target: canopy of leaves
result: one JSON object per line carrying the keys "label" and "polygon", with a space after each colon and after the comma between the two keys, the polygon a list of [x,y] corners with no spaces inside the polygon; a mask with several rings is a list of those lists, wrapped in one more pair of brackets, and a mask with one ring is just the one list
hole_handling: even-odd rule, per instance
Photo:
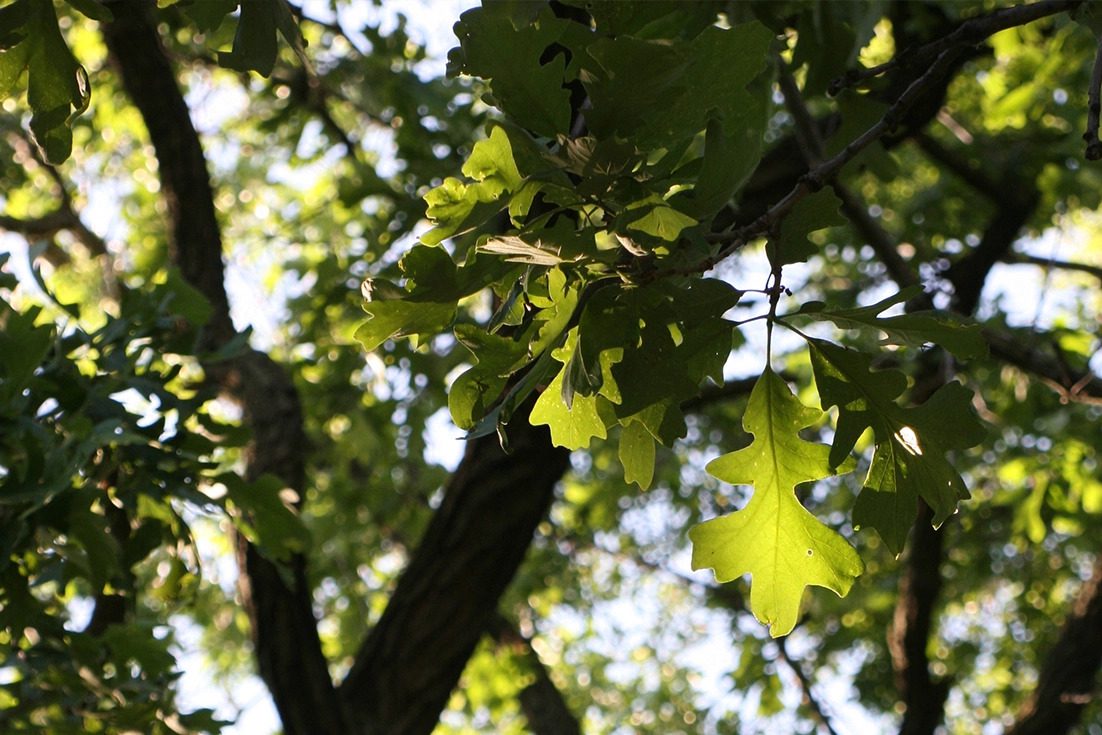
{"label": "canopy of leaves", "polygon": [[[253,733],[279,728],[235,707],[244,680],[259,670],[287,732],[730,732],[840,730],[1062,732],[1095,722],[1102,565],[1099,560],[1102,222],[1099,218],[1097,10],[1091,3],[881,2],[487,2],[456,17],[447,66],[415,19],[349,2],[15,0],[0,7],[0,599],[0,722],[14,732],[217,732],[230,720]],[[157,52],[132,56],[138,28]]]}

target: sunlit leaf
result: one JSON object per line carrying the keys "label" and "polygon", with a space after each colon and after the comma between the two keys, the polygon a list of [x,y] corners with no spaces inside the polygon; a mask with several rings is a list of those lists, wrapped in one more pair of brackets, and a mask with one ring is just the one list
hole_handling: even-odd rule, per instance
{"label": "sunlit leaf", "polygon": [[797,622],[802,594],[807,585],[826,587],[841,596],[846,595],[864,565],[848,542],[809,513],[796,497],[795,486],[848,471],[851,467],[833,468],[829,461],[829,447],[803,440],[798,432],[819,422],[822,413],[801,404],[779,376],[767,368],[753,389],[743,419],[744,428],[755,438],[750,446],[712,461],[706,470],[724,482],[754,485],[754,492],[746,506],[739,511],[707,521],[690,530],[689,536],[693,544],[692,568],[713,568],[718,581],[727,582],[749,573],[752,577],[750,608],[775,638],[789,633]]}

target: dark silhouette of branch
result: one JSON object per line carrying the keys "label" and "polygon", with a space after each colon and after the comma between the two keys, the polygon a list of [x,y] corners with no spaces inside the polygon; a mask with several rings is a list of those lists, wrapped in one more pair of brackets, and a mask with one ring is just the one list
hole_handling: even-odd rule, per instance
{"label": "dark silhouette of branch", "polygon": [[933,624],[933,613],[942,584],[941,570],[943,531],[932,527],[933,513],[920,499],[918,516],[913,531],[907,560],[899,588],[897,602],[888,636],[888,645],[896,678],[896,686],[905,709],[900,730],[900,735],[932,735],[944,716],[944,705],[949,692],[949,681],[935,680],[930,674],[927,647]]}
{"label": "dark silhouette of branch", "polygon": [[[865,238],[892,278],[901,288],[920,284],[919,277],[899,253],[894,239],[874,221],[856,195],[837,179],[830,184],[842,203],[842,211],[861,236]],[[807,108],[796,82],[786,64],[778,59],[779,80],[786,107],[795,120],[795,135],[809,167],[818,165],[823,155],[823,143],[818,127]]]}
{"label": "dark silhouette of branch", "polygon": [[779,656],[795,675],[801,688],[803,701],[811,710],[815,719],[824,730],[830,735],[838,735],[826,710],[813,691],[813,683],[800,662],[793,659],[789,653],[786,646],[787,636],[776,639],[779,651]]}
{"label": "dark silhouette of branch", "polygon": [[947,49],[914,81],[905,90],[876,123],[844,147],[840,152],[809,170],[799,178],[789,193],[773,204],[758,218],[746,225],[740,226],[733,225],[708,237],[711,241],[724,244],[716,255],[706,259],[689,270],[696,272],[707,270],[754,240],[773,231],[801,199],[825,186],[846,164],[872,143],[894,129],[904,118],[908,110],[945,80],[955,68],[959,51]]}
{"label": "dark silhouette of branch", "polygon": [[[120,0],[112,4],[114,20],[101,26],[111,59],[119,71],[125,89],[143,117],[158,160],[162,194],[168,210],[170,260],[214,308],[202,335],[205,348],[216,348],[235,337],[225,292],[221,237],[204,152],[149,11],[150,5],[139,0]],[[260,673],[271,692],[286,732],[290,734],[340,734],[348,731],[319,641],[303,557],[294,557],[282,568],[239,538],[241,597],[252,624],[252,635]],[[266,355],[253,351],[223,364],[206,366],[209,375],[242,405],[245,420],[254,433],[246,452],[248,479],[271,472],[302,497],[304,476],[304,440],[300,402],[290,377]]]}
{"label": "dark silhouette of branch", "polygon": [[429,525],[379,621],[363,643],[339,692],[352,720],[352,732],[374,735],[426,735],[432,731],[467,661],[495,613],[498,601],[519,566],[536,528],[550,507],[554,487],[567,468],[568,451],[552,447],[546,428],[530,426],[527,411],[518,411],[510,425],[510,455],[502,451],[495,436],[470,441],[463,461],[445,488],[444,499]]}
{"label": "dark silhouette of branch", "polygon": [[1038,266],[1044,269],[1064,270],[1083,273],[1102,280],[1102,266],[1088,264],[1034,256],[1026,254],[1012,252],[1005,254],[1001,261],[1011,264],[1028,264]]}
{"label": "dark silhouette of branch", "polygon": [[1020,232],[1035,212],[1040,198],[1035,182],[1029,175],[1015,175],[1014,180],[997,182],[985,173],[926,134],[916,136],[917,144],[934,160],[947,168],[978,192],[990,199],[995,206],[995,212],[983,234],[980,243],[950,266],[945,276],[953,288],[953,308],[963,314],[971,314],[976,309],[988,274],[993,266],[1006,257]]}
{"label": "dark silhouette of branch", "polygon": [[953,285],[953,308],[961,314],[971,315],[978,305],[984,284],[990,271],[1010,250],[1013,243],[1036,209],[1040,195],[1030,181],[1028,185],[1023,182],[1022,189],[1012,185],[1016,192],[1015,201],[999,207],[989,223],[978,245],[950,266],[944,277]]}
{"label": "dark silhouette of branch", "polygon": [[1086,142],[1085,159],[1093,161],[1102,159],[1102,142],[1099,138],[1100,115],[1102,115],[1102,88],[1102,46],[1102,36],[1098,37],[1098,47],[1094,61],[1088,94],[1088,120],[1083,137]]}
{"label": "dark silhouette of branch", "polygon": [[1028,24],[1039,19],[1074,9],[1082,4],[1083,0],[1043,0],[1042,2],[999,9],[986,15],[970,19],[962,23],[953,31],[925,45],[903,49],[890,61],[874,67],[851,70],[831,82],[829,92],[832,96],[845,89],[904,66],[915,66],[928,64],[948,50],[973,46],[998,32],[1014,27]]}
{"label": "dark silhouette of branch", "polygon": [[494,616],[489,625],[489,633],[499,645],[512,650],[522,661],[533,679],[519,694],[520,705],[533,735],[581,735],[581,729],[578,721],[567,705],[562,694],[551,679],[548,670],[533,647],[532,640],[501,614]]}
{"label": "dark silhouette of branch", "polygon": [[1102,665],[1102,555],[1095,560],[1091,577],[1085,582],[1057,641],[1050,651],[1041,669],[1037,686],[1022,710],[1017,721],[1008,731],[1008,735],[1063,735],[1079,723],[1084,709],[1094,700],[1099,670]]}

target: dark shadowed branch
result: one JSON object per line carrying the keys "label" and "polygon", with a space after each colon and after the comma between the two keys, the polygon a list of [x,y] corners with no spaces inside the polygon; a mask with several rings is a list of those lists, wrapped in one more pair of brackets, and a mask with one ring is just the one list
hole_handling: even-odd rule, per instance
{"label": "dark shadowed branch", "polygon": [[[204,152],[146,4],[136,0],[126,0],[111,4],[115,20],[102,26],[110,57],[120,72],[124,88],[143,117],[157,156],[162,195],[168,207],[169,256],[188,283],[201,292],[213,307],[213,315],[204,330],[204,344],[209,349],[224,344],[234,336],[225,289],[221,239]],[[347,733],[318,636],[302,557],[293,558],[283,570],[241,539],[239,546],[242,600],[250,618],[260,673],[271,692],[287,734]],[[247,451],[247,476],[253,478],[270,471],[302,497],[304,493],[304,446],[301,408],[296,390],[286,372],[263,353],[251,351],[227,364],[207,367],[209,374],[242,405],[245,420],[254,433]]]}
{"label": "dark shadowed branch", "polygon": [[1012,252],[1004,255],[1002,261],[1007,263],[1035,265],[1044,269],[1063,270],[1087,274],[1102,281],[1102,266],[1050,258],[1039,257],[1020,253]]}
{"label": "dark shadowed branch", "polygon": [[489,633],[499,645],[511,650],[519,657],[532,679],[519,694],[520,705],[533,735],[580,735],[581,729],[576,716],[571,712],[558,688],[554,684],[547,669],[533,646],[532,640],[501,614],[494,616],[490,623]]}
{"label": "dark shadowed branch", "polygon": [[1017,721],[1008,731],[1009,735],[1064,735],[1079,723],[1084,709],[1094,700],[1098,685],[1098,674],[1102,661],[1102,555],[1095,560],[1091,576],[1083,585],[1058,640],[1049,653],[1041,669],[1037,686],[1021,712]]}
{"label": "dark shadowed branch", "polygon": [[[868,213],[867,209],[857,196],[839,180],[835,179],[830,184],[842,203],[842,211],[860,235],[864,237],[878,258],[885,266],[890,276],[901,288],[921,284],[915,272],[899,253],[896,242]],[[786,64],[778,59],[779,80],[786,107],[795,120],[795,135],[809,167],[818,165],[823,155],[823,143],[818,128],[805,104],[796,82]]]}
{"label": "dark shadowed branch", "polygon": [[936,679],[931,676],[927,648],[933,625],[933,615],[942,584],[941,567],[943,551],[943,531],[932,527],[933,513],[923,501],[919,501],[919,511],[912,535],[908,555],[888,636],[888,644],[900,699],[905,707],[900,735],[931,735],[941,723],[950,682]]}
{"label": "dark shadowed branch", "polygon": [[431,732],[468,659],[495,614],[497,602],[522,561],[537,526],[550,507],[554,487],[566,469],[568,453],[552,446],[546,428],[530,426],[525,412],[518,412],[510,426],[510,454],[505,454],[491,435],[469,443],[464,460],[445,488],[444,500],[430,523],[381,618],[362,645],[339,692],[353,719],[353,731],[373,735],[426,735]]}
{"label": "dark shadowed branch", "polygon": [[712,241],[724,244],[716,255],[696,265],[692,271],[707,270],[743,247],[748,243],[773,231],[799,202],[831,181],[843,167],[867,147],[895,128],[903,119],[912,106],[943,83],[956,68],[957,52],[950,49],[943,52],[925,72],[912,82],[877,122],[850,142],[837,154],[813,167],[800,177],[790,191],[751,223],[741,226],[732,225],[724,231],[708,236]]}

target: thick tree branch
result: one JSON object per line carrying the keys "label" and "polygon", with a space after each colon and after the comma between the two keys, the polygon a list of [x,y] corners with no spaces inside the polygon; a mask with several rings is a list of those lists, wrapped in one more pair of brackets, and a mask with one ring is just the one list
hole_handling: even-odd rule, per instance
{"label": "thick tree branch", "polygon": [[[209,349],[223,344],[234,336],[224,284],[221,238],[204,154],[188,110],[149,13],[150,6],[140,0],[120,0],[111,4],[115,20],[102,26],[105,42],[126,90],[143,117],[158,159],[162,195],[168,205],[170,258],[188,282],[206,297],[214,311],[204,331],[204,343]],[[347,731],[325,659],[322,654],[301,557],[293,559],[287,566],[292,583],[289,587],[279,567],[242,541],[240,551],[242,600],[250,616],[260,672],[272,694],[287,734],[343,734]],[[287,374],[265,355],[253,351],[227,364],[207,365],[208,374],[241,403],[253,437],[247,452],[249,478],[271,471],[302,497],[304,440],[299,399]]]}
{"label": "thick tree branch", "polygon": [[1012,205],[999,207],[985,231],[979,244],[951,266],[945,276],[953,287],[953,308],[963,314],[970,315],[976,310],[989,272],[1010,250],[1022,229],[1032,216],[1039,201],[1039,194],[1031,183],[1017,190],[1021,198]]}
{"label": "thick tree branch", "polygon": [[444,497],[376,627],[362,645],[339,693],[353,720],[352,732],[368,735],[426,735],[431,732],[472,651],[494,615],[498,600],[522,561],[538,523],[545,517],[553,496],[553,489],[567,468],[568,452],[552,447],[546,429],[527,423],[527,412],[518,412],[510,426],[510,454],[505,454],[491,435],[469,443],[465,458],[446,486]]}
{"label": "thick tree branch", "polygon": [[901,67],[926,65],[948,50],[976,45],[994,34],[1009,28],[1025,25],[1039,19],[1074,9],[1082,4],[1083,0],[1043,0],[1035,3],[999,9],[989,14],[967,20],[950,33],[922,46],[900,50],[890,61],[874,67],[851,70],[831,82],[829,94],[836,94],[842,90]]}
{"label": "thick tree branch", "polygon": [[1086,129],[1083,136],[1086,142],[1085,159],[1093,161],[1102,159],[1102,142],[1099,138],[1100,115],[1102,115],[1102,34],[1098,39],[1098,47],[1093,65],[1088,94],[1088,119]]}
{"label": "thick tree branch", "polygon": [[932,527],[933,513],[925,503],[921,502],[911,541],[910,549],[888,638],[888,644],[896,677],[896,685],[905,708],[900,735],[931,735],[941,722],[949,689],[948,681],[936,681],[930,676],[927,646],[932,629],[933,613],[942,584],[941,569],[943,531]]}
{"label": "thick tree branch", "polygon": [[533,679],[519,694],[519,701],[530,731],[535,735],[581,735],[581,730],[578,720],[570,710],[561,693],[552,680],[546,667],[533,647],[532,641],[503,616],[498,613],[490,622],[489,633],[499,645],[511,649],[521,660]]}
{"label": "thick tree branch", "polygon": [[1093,701],[1098,684],[1098,673],[1102,663],[1102,555],[1095,562],[1091,576],[1084,584],[1058,640],[1049,653],[1041,670],[1037,687],[1021,712],[1017,721],[1008,731],[1009,735],[1063,735],[1079,723],[1083,710]]}

